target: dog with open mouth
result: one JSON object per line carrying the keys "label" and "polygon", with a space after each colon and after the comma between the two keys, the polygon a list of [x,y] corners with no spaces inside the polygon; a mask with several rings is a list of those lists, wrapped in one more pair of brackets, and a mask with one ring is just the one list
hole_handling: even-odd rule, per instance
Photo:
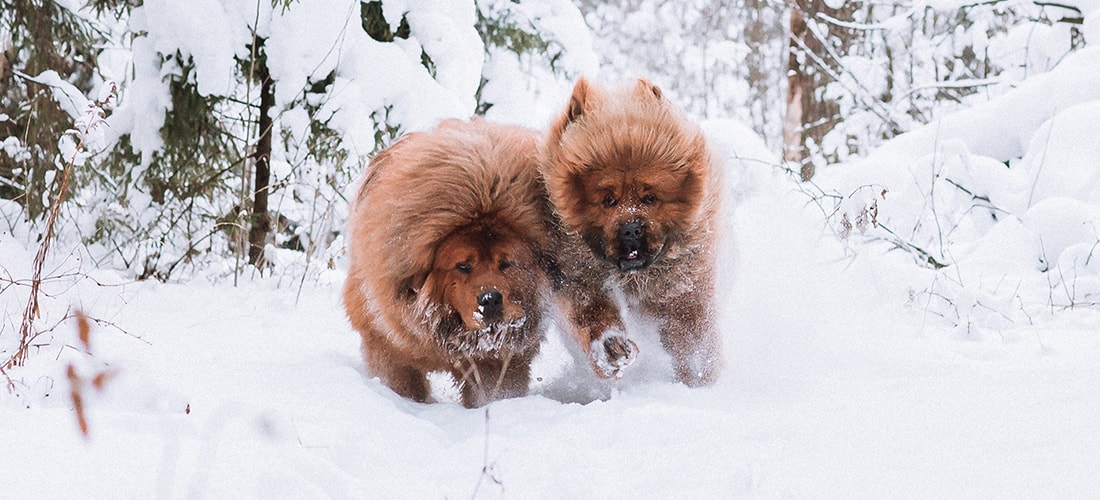
{"label": "dog with open mouth", "polygon": [[702,132],[650,82],[641,78],[633,86],[611,90],[600,88],[582,78],[577,81],[565,110],[552,122],[541,151],[540,167],[560,228],[556,235],[555,254],[562,275],[556,295],[573,335],[590,358],[597,375],[606,378],[620,377],[638,354],[638,346],[626,334],[622,317],[614,296],[620,290],[628,308],[657,323],[662,346],[672,357],[676,379],[692,387],[713,383],[721,370],[721,339],[715,324],[715,253],[718,210],[720,205],[720,173]]}

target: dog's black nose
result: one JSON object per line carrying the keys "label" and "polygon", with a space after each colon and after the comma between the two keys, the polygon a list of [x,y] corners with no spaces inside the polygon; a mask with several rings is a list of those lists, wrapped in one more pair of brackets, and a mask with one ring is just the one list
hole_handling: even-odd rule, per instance
{"label": "dog's black nose", "polygon": [[500,320],[503,316],[503,295],[499,292],[495,290],[491,290],[481,294],[477,298],[478,310],[481,314],[483,321],[490,322]]}
{"label": "dog's black nose", "polygon": [[640,249],[645,233],[644,226],[639,222],[633,221],[622,224],[619,229],[619,240],[622,246],[626,251]]}

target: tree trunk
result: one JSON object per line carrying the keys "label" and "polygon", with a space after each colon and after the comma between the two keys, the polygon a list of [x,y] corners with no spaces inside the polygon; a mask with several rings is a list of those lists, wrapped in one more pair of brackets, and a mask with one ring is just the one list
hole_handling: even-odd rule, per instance
{"label": "tree trunk", "polygon": [[249,233],[249,263],[260,268],[264,263],[264,251],[271,229],[271,219],[268,208],[268,198],[270,187],[270,162],[272,146],[271,134],[273,128],[271,114],[274,103],[274,82],[270,76],[265,57],[258,51],[256,69],[256,73],[261,82],[259,129],[259,137],[254,155],[255,163],[254,189],[252,209],[251,226]]}
{"label": "tree trunk", "polygon": [[819,14],[843,21],[853,21],[855,12],[865,8],[863,2],[847,2],[839,9],[832,9],[822,0],[796,0],[791,6],[788,64],[788,82],[787,115],[784,128],[784,159],[799,163],[801,179],[808,182],[814,175],[814,159],[827,160],[819,150],[827,134],[843,120],[838,102],[825,99],[824,88],[835,80],[833,76],[847,71],[836,58],[836,54],[846,54],[859,40],[859,33],[834,22],[824,22]]}
{"label": "tree trunk", "polygon": [[811,79],[806,67],[808,57],[804,50],[807,38],[807,27],[801,9],[797,6],[791,9],[787,70],[788,78],[787,111],[784,127],[784,160],[796,163],[800,166],[800,174],[803,181],[811,180],[814,172],[805,143],[805,119],[807,115],[807,108],[813,91]]}

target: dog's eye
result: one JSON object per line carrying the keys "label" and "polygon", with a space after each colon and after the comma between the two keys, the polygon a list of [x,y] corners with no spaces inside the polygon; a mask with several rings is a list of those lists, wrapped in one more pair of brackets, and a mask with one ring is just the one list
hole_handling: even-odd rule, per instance
{"label": "dog's eye", "polygon": [[513,266],[513,263],[508,261],[501,261],[499,265],[499,270],[503,271]]}
{"label": "dog's eye", "polygon": [[642,203],[646,205],[651,205],[657,202],[657,198],[654,195],[650,194],[645,194],[641,199]]}
{"label": "dog's eye", "polygon": [[472,268],[470,264],[466,263],[459,263],[454,267],[457,271],[463,274],[469,274],[472,272]]}
{"label": "dog's eye", "polygon": [[615,195],[609,195],[604,198],[603,203],[605,207],[613,207],[617,205],[617,199],[613,196]]}

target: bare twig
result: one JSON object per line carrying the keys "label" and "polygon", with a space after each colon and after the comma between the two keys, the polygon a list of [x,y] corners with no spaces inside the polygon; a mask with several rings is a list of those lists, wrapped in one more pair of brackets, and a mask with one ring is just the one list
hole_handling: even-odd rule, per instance
{"label": "bare twig", "polygon": [[922,248],[900,237],[885,225],[880,222],[877,227],[881,228],[893,237],[892,239],[884,239],[894,244],[899,248],[918,255],[924,262],[936,269],[942,269],[949,266],[936,259],[933,255]]}
{"label": "bare twig", "polygon": [[1034,200],[1035,191],[1040,179],[1045,161],[1046,154],[1049,148],[1051,137],[1054,127],[1054,118],[1058,113],[1054,113],[1051,118],[1045,139],[1042,147],[1042,151],[1034,179],[1029,192],[1027,206],[1029,209],[1032,205]]}
{"label": "bare twig", "polygon": [[494,464],[489,462],[489,440],[490,416],[489,407],[484,408],[485,422],[484,440],[483,455],[483,466],[479,477],[472,494],[470,498],[477,498],[478,493],[483,482],[487,478],[494,484],[503,488],[503,482],[496,476]]}
{"label": "bare twig", "polygon": [[929,192],[929,201],[932,217],[936,225],[937,235],[939,247],[939,254],[942,258],[944,252],[943,231],[937,209],[936,204],[936,182],[939,177],[937,170],[937,160],[940,153],[939,141],[942,122],[937,121],[933,146],[933,151],[931,167],[931,174]]}

